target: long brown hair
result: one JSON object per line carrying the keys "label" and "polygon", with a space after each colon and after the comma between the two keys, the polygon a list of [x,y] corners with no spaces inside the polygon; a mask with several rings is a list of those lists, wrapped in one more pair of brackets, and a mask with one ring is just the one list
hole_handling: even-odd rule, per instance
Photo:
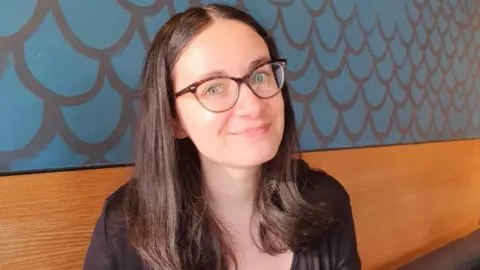
{"label": "long brown hair", "polygon": [[[174,16],[162,27],[153,40],[145,62],[141,83],[140,106],[135,151],[135,181],[131,181],[126,208],[126,216],[129,239],[146,266],[155,269],[203,269],[214,270],[227,269],[230,262],[237,264],[222,224],[217,221],[208,206],[202,189],[199,154],[191,139],[175,139],[173,124],[176,116],[171,73],[177,59],[182,51],[194,38],[211,24],[214,18],[222,18],[240,21],[248,25],[262,37],[267,45],[272,59],[277,59],[279,55],[274,41],[260,24],[247,13],[231,6],[216,4],[211,4],[201,7],[194,7]],[[255,212],[260,217],[259,228],[260,242],[257,246],[269,254],[274,255],[287,250],[297,251],[308,244],[311,239],[321,233],[320,226],[326,222],[325,212],[321,206],[310,204],[303,198],[299,190],[300,184],[297,160],[291,158],[292,154],[298,153],[299,147],[293,109],[286,84],[282,89],[285,119],[284,132],[278,153],[273,159],[262,165],[258,190],[255,200]]]}

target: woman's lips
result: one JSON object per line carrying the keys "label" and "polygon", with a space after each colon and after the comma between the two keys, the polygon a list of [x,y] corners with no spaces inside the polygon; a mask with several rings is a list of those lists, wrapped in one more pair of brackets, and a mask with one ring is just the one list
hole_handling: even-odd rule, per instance
{"label": "woman's lips", "polygon": [[253,136],[265,134],[269,129],[271,125],[272,124],[266,123],[264,124],[263,124],[251,127],[245,128],[237,132],[232,133],[232,135],[247,136]]}

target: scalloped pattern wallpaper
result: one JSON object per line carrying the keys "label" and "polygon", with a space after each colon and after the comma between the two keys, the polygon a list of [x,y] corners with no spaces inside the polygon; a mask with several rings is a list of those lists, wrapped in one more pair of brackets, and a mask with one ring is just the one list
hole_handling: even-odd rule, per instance
{"label": "scalloped pattern wallpaper", "polygon": [[[303,150],[333,149],[476,138],[480,137],[480,78],[479,74],[480,52],[480,2],[468,0],[443,0],[433,1],[411,0],[240,0],[221,2],[245,6],[276,38],[281,54],[289,60],[288,75]],[[185,10],[188,6],[216,1],[158,0],[84,0],[80,1],[58,0],[8,0],[0,2],[0,172],[81,167],[86,165],[131,163],[132,124],[135,118],[138,80],[145,51],[156,32],[172,14]]]}

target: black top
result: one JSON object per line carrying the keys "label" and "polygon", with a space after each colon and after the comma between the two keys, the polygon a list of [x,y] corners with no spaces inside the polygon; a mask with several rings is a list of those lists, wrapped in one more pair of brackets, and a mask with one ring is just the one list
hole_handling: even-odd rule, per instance
{"label": "black top", "polygon": [[[310,169],[306,163],[302,162],[307,182],[306,188],[302,192],[305,199],[325,202],[332,207],[335,220],[325,232],[323,236],[315,240],[306,251],[294,253],[291,270],[308,270],[361,269],[361,265],[357,250],[356,238],[349,197],[342,185],[332,177],[323,172]],[[119,269],[131,270],[143,269],[140,258],[133,247],[129,243],[125,233],[124,218],[120,207],[125,195],[125,187],[124,185],[107,198],[101,215],[95,227],[85,259],[83,270],[99,270]]]}

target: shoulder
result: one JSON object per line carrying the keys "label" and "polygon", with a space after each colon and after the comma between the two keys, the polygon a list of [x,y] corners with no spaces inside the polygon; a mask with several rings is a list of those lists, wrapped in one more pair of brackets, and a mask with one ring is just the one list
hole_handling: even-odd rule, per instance
{"label": "shoulder", "polygon": [[340,182],[326,172],[310,168],[303,160],[300,163],[301,184],[300,191],[306,201],[315,204],[320,204],[324,206],[328,216],[331,217],[329,224],[321,234],[311,239],[309,250],[301,256],[301,260],[306,260],[306,263],[320,260],[323,263],[328,263],[321,268],[330,269],[334,266],[332,269],[361,269],[361,262],[358,253],[357,248],[355,228],[349,194]]}
{"label": "shoulder", "polygon": [[100,218],[103,218],[105,226],[107,239],[116,247],[125,245],[124,244],[127,240],[126,208],[127,199],[130,194],[130,190],[133,186],[136,180],[132,179],[111,193],[105,200],[103,207],[102,213]]}
{"label": "shoulder", "polygon": [[311,168],[304,160],[299,160],[299,166],[300,180],[299,189],[305,200],[312,202],[322,202],[333,207],[334,212],[341,214],[337,211],[348,211],[350,204],[350,198],[348,193],[342,184],[334,177],[323,170]]}
{"label": "shoulder", "polygon": [[102,221],[104,226],[106,235],[110,240],[112,236],[118,237],[118,234],[123,235],[124,230],[126,226],[125,217],[125,204],[127,196],[127,191],[131,182],[129,181],[114,191],[106,197],[104,202],[99,221]]}
{"label": "shoulder", "polygon": [[326,227],[323,235],[327,236],[338,231],[349,230],[353,230],[354,229],[352,208],[349,194],[342,184],[335,178],[326,172],[319,169],[312,169],[304,160],[299,161],[301,179],[300,182],[300,192],[305,201],[312,205],[321,205],[325,216]]}
{"label": "shoulder", "polygon": [[114,191],[105,199],[103,207],[103,213],[107,219],[107,220],[114,221],[118,218],[123,214],[124,206],[126,201],[128,190],[131,185],[133,180],[129,180],[128,182],[124,184]]}
{"label": "shoulder", "polygon": [[139,258],[130,243],[127,236],[126,217],[124,209],[125,204],[128,194],[128,189],[132,183],[132,179],[109,195],[104,202],[102,211],[93,232],[91,240],[86,256],[83,269],[115,269],[119,268],[124,269],[137,269],[140,264]]}

